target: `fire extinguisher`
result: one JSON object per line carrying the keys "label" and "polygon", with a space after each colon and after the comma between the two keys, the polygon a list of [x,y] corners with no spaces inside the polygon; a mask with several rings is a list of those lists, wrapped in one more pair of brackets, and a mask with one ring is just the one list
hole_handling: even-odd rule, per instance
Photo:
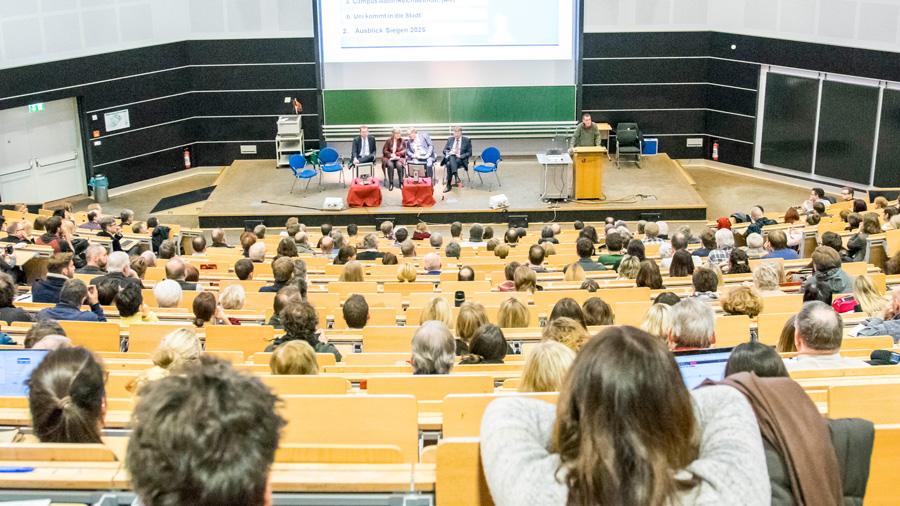
{"label": "fire extinguisher", "polygon": [[712,158],[714,161],[718,161],[719,157],[719,144],[717,139],[713,144],[712,151]]}
{"label": "fire extinguisher", "polygon": [[191,167],[191,162],[189,149],[185,149],[184,152],[184,161],[185,169],[190,169]]}

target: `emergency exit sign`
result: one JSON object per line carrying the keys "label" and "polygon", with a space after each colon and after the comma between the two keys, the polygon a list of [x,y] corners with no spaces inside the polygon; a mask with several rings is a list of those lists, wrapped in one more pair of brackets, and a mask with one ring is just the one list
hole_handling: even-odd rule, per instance
{"label": "emergency exit sign", "polygon": [[44,107],[44,103],[39,103],[37,104],[33,104],[29,105],[29,111],[32,112],[36,112],[43,111]]}

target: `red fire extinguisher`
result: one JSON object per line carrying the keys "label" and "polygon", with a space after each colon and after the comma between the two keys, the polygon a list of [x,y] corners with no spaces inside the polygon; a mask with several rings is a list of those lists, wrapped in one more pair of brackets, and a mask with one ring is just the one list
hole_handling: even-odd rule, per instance
{"label": "red fire extinguisher", "polygon": [[185,149],[184,152],[184,161],[185,169],[189,169],[191,168],[191,164],[190,155],[189,149]]}
{"label": "red fire extinguisher", "polygon": [[718,161],[719,157],[719,144],[717,139],[713,144],[712,153],[712,157],[714,161]]}

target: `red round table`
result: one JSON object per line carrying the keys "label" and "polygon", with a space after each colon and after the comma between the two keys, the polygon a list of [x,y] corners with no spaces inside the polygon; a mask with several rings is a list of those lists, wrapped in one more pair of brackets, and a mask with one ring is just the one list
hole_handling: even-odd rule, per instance
{"label": "red round table", "polygon": [[357,178],[352,180],[351,186],[348,193],[347,200],[349,207],[353,208],[366,207],[379,207],[382,202],[382,195],[380,187],[380,182],[376,179],[372,178],[368,178],[369,184],[361,184],[365,180]]}
{"label": "red round table", "polygon": [[402,190],[402,205],[405,207],[430,207],[435,204],[435,200],[433,196],[434,190],[431,178],[421,178],[419,183],[415,183],[414,178],[405,178]]}

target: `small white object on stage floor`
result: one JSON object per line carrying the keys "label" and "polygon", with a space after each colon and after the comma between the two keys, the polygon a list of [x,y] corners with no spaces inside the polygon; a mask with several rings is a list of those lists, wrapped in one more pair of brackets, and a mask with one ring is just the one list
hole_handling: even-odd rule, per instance
{"label": "small white object on stage floor", "polygon": [[338,197],[327,197],[324,202],[323,206],[323,210],[334,210],[341,211],[344,207],[343,203],[343,199]]}
{"label": "small white object on stage floor", "polygon": [[509,200],[505,194],[493,195],[495,196],[490,197],[489,202],[489,207],[492,209],[504,209],[509,207]]}

